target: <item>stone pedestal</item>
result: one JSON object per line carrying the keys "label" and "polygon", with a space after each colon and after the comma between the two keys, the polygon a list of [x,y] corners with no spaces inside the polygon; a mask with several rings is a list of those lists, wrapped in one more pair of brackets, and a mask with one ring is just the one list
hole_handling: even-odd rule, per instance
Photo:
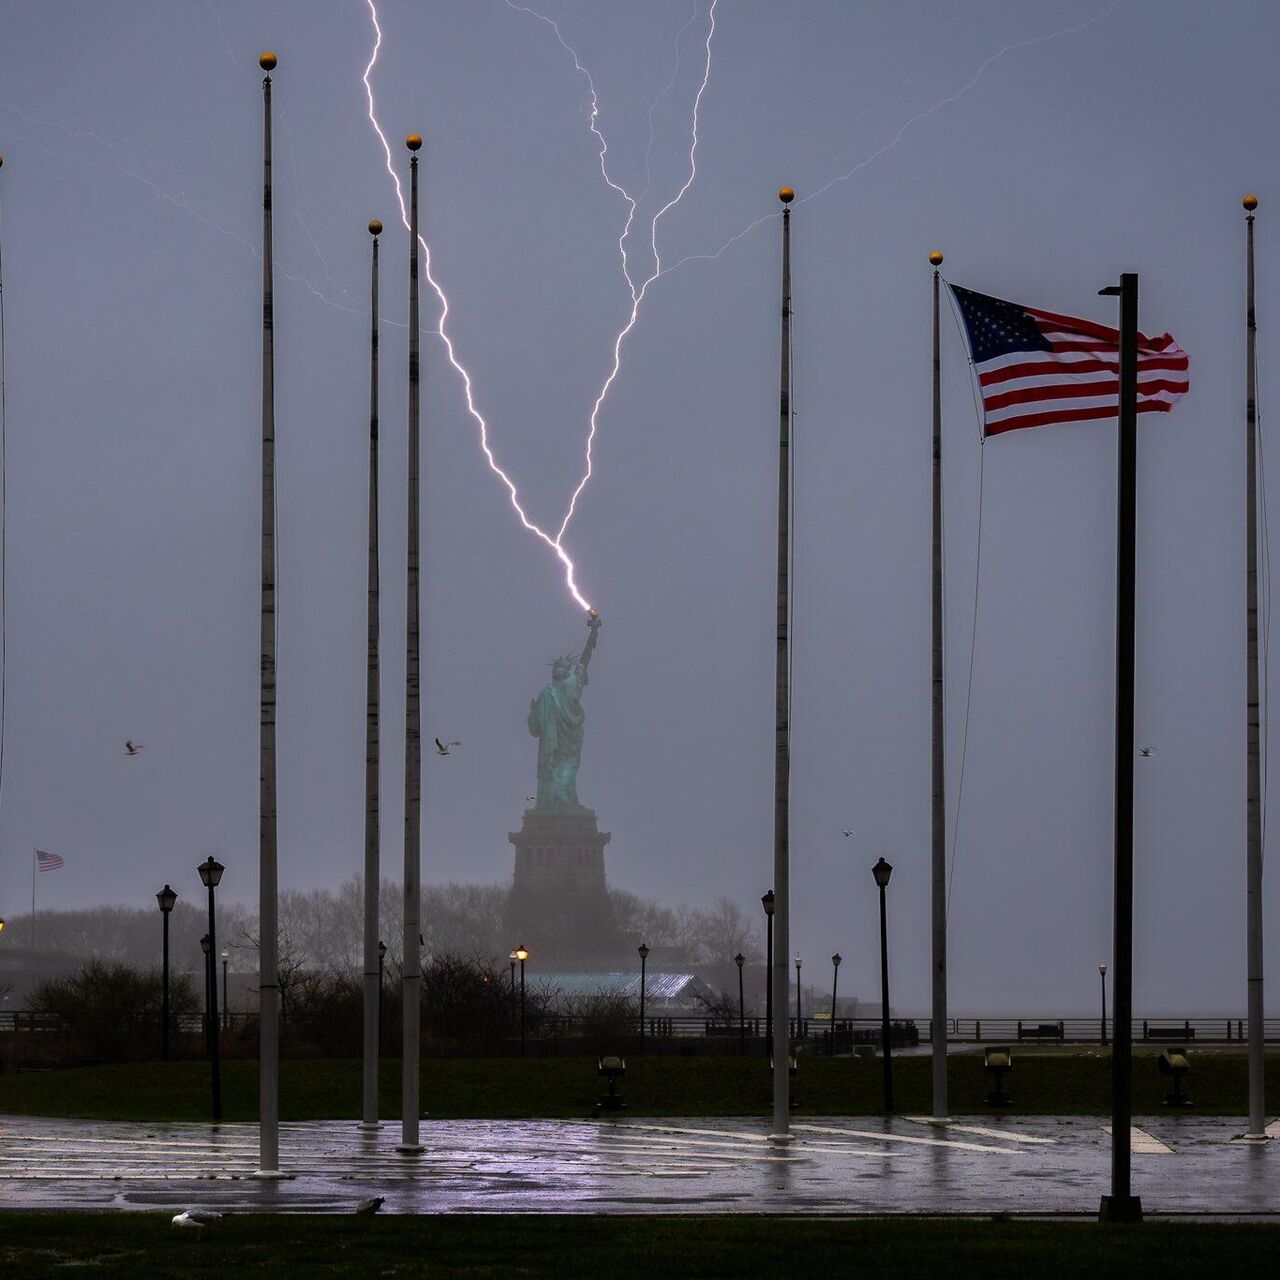
{"label": "stone pedestal", "polygon": [[603,852],[611,837],[611,833],[599,831],[595,811],[587,810],[580,814],[541,814],[526,809],[520,831],[509,833],[508,837],[515,849],[514,891],[517,895],[530,892],[545,893],[605,894],[606,884]]}
{"label": "stone pedestal", "polygon": [[615,950],[614,924],[608,897],[603,852],[612,835],[599,830],[595,811],[587,810],[577,814],[544,814],[526,809],[520,831],[508,833],[515,850],[514,875],[507,920],[512,938],[543,958],[560,965],[592,962]]}

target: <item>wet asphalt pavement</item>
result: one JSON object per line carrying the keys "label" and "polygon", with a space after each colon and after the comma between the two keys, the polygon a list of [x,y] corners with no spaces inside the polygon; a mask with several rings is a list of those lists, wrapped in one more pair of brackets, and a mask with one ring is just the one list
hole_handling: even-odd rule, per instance
{"label": "wet asphalt pavement", "polygon": [[[936,1124],[920,1118],[805,1118],[794,1122],[791,1144],[771,1144],[766,1121],[751,1119],[623,1119],[616,1121],[423,1121],[421,1155],[398,1154],[399,1122],[368,1132],[351,1121],[283,1124],[281,1135],[282,1182],[257,1179],[257,1133],[255,1125],[151,1125],[0,1116],[0,1206],[11,1209],[178,1209],[197,1206],[228,1212],[349,1212],[365,1196],[385,1196],[384,1213],[961,1213],[1095,1214],[1109,1178],[1109,1136],[1100,1117],[978,1119]],[[1280,1140],[1256,1145],[1236,1140],[1244,1120],[1172,1116],[1142,1118],[1134,1136],[1133,1183],[1148,1213],[1280,1215]],[[1280,1139],[1280,1121],[1269,1130]]]}

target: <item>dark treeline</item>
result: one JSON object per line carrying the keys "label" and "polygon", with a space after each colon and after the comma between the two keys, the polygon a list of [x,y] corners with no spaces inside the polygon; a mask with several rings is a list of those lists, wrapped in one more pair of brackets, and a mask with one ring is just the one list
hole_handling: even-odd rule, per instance
{"label": "dark treeline", "polygon": [[[650,945],[653,966],[729,965],[739,951],[751,962],[760,959],[760,922],[726,896],[709,908],[668,907],[621,890],[609,891],[616,924],[626,936]],[[144,967],[160,962],[161,916],[154,902],[147,907],[103,906],[71,911],[38,911],[33,932],[31,915],[8,917],[6,945],[83,960],[92,958]],[[362,962],[362,881],[356,876],[334,890],[281,890],[279,901],[281,967],[325,973],[356,973]],[[422,909],[424,956],[467,956],[500,969],[516,940],[534,945],[536,940],[506,938],[503,919],[509,891],[502,885],[450,884],[424,888]],[[207,909],[198,889],[179,900],[170,917],[171,962],[176,971],[198,972],[204,964],[198,941],[207,930]],[[228,896],[217,899],[217,948],[230,951],[233,972],[256,969],[257,914]],[[399,884],[385,879],[381,886],[380,933],[388,948],[388,962],[398,966],[401,949],[402,896]]]}

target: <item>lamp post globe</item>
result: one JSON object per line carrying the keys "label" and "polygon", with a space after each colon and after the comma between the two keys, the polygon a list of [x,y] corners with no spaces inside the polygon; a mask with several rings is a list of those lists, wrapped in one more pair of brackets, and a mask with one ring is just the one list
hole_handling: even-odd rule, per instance
{"label": "lamp post globe", "polygon": [[888,887],[893,868],[882,855],[873,867],[872,872],[876,885],[882,890]]}
{"label": "lamp post globe", "polygon": [[225,870],[224,866],[211,855],[197,867],[202,884],[209,889],[215,889],[219,884]]}

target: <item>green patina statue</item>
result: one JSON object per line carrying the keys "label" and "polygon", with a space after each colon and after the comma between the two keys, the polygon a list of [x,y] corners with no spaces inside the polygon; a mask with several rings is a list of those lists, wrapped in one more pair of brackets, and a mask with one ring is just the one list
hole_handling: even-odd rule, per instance
{"label": "green patina statue", "polygon": [[533,812],[544,814],[587,814],[593,812],[578,801],[577,776],[580,768],[585,718],[580,696],[588,681],[587,669],[596,644],[601,620],[593,609],[588,616],[589,635],[580,656],[566,655],[552,661],[552,679],[530,705],[528,725],[531,734],[539,739],[537,796]]}

